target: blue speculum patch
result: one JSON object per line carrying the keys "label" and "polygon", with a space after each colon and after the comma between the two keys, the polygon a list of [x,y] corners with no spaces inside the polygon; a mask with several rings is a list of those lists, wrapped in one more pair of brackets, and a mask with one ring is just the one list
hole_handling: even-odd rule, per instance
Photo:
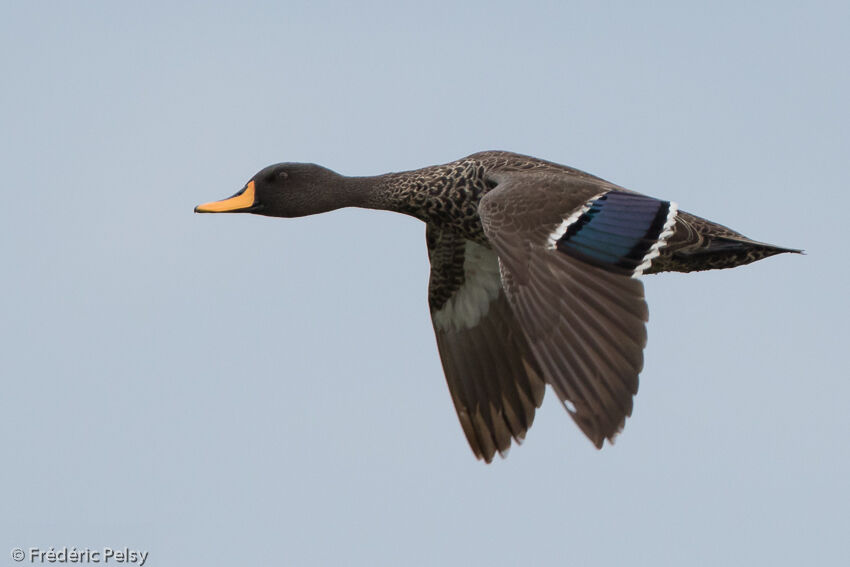
{"label": "blue speculum patch", "polygon": [[581,260],[613,271],[628,274],[633,274],[662,232],[670,209],[670,203],[646,196],[616,191],[611,191],[593,201],[589,209],[567,228],[565,232],[556,242],[557,249]]}

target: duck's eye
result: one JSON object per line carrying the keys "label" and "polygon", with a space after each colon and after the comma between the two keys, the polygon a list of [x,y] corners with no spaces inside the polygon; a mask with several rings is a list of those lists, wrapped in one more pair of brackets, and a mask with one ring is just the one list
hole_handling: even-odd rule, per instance
{"label": "duck's eye", "polygon": [[286,171],[277,171],[275,172],[271,172],[265,176],[264,176],[263,180],[265,184],[273,184],[278,181],[283,180],[287,177]]}

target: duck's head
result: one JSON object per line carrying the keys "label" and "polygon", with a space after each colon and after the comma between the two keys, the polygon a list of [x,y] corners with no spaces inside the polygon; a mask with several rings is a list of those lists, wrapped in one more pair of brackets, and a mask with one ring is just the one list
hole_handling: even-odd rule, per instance
{"label": "duck's head", "polygon": [[193,210],[197,213],[251,213],[269,216],[284,217],[299,217],[328,211],[346,205],[342,193],[342,176],[328,169],[315,164],[297,163],[282,163],[266,167],[253,176],[244,187],[230,198],[199,205]]}

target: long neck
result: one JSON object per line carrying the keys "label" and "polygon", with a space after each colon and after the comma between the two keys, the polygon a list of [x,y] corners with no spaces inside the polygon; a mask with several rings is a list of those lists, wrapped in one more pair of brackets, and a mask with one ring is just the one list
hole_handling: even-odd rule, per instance
{"label": "long neck", "polygon": [[350,206],[398,212],[412,216],[437,227],[446,228],[477,242],[486,242],[478,214],[478,203],[488,189],[482,165],[472,160],[465,160],[418,170],[369,177],[344,177],[339,187],[347,193],[343,206]]}
{"label": "long neck", "polygon": [[406,214],[427,222],[429,218],[429,213],[433,208],[433,201],[440,197],[427,189],[433,182],[433,174],[426,174],[425,169],[367,177],[343,177],[341,187],[347,196],[345,206],[391,211]]}

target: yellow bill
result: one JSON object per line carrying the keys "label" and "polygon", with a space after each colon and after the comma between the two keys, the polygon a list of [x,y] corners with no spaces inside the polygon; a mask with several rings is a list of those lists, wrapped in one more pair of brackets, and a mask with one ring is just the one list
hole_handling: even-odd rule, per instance
{"label": "yellow bill", "polygon": [[255,186],[254,181],[250,181],[243,189],[231,197],[227,199],[207,203],[196,206],[194,211],[199,213],[237,212],[251,208],[254,204],[255,198]]}

